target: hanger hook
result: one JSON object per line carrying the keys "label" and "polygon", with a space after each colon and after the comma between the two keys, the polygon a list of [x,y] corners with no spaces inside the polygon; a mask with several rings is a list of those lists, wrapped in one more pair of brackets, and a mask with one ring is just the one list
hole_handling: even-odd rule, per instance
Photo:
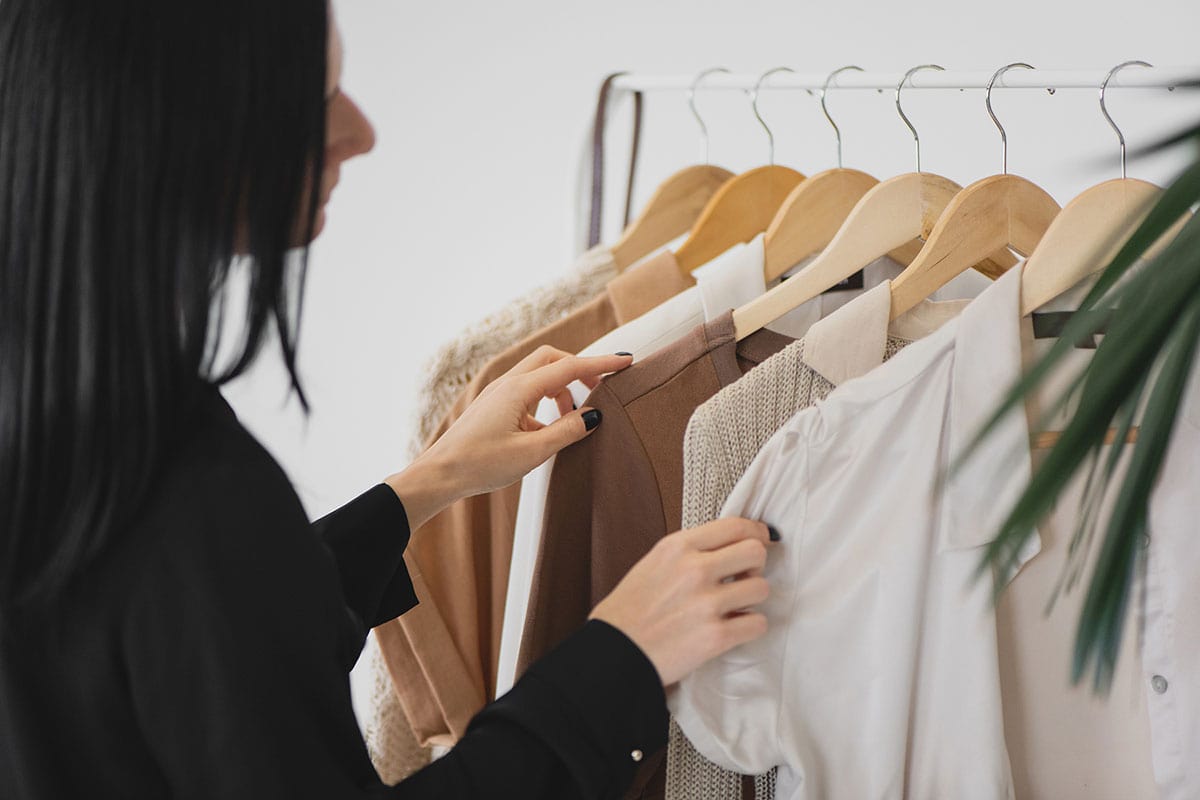
{"label": "hanger hook", "polygon": [[761,115],[758,108],[758,99],[760,88],[768,77],[779,72],[795,72],[789,67],[784,66],[772,69],[762,74],[751,91],[750,96],[753,111],[756,118],[767,134],[769,146],[769,164],[774,165],[774,136],[771,130]]}
{"label": "hanger hook", "polygon": [[915,72],[927,69],[931,69],[944,72],[945,67],[935,64],[927,64],[914,67],[905,73],[895,92],[896,108],[902,120],[910,130],[914,138],[916,154],[916,171],[921,173],[920,145],[919,134],[901,107],[901,90]]}
{"label": "hanger hook", "polygon": [[837,162],[839,170],[843,167],[842,146],[842,138],[840,130],[838,126],[829,113],[826,104],[826,95],[829,88],[836,76],[843,72],[851,70],[860,71],[864,71],[860,66],[849,65],[840,68],[832,72],[826,80],[821,90],[820,97],[821,108],[826,118],[834,130],[837,143]]}
{"label": "hanger hook", "polygon": [[703,80],[708,76],[715,73],[730,73],[730,69],[723,67],[715,67],[703,71],[695,78],[688,91],[688,103],[692,114],[700,127],[704,153],[704,163],[707,167],[709,163],[709,134],[708,129],[696,106],[695,99],[696,91]]}
{"label": "hanger hook", "polygon": [[1022,62],[1015,62],[1003,66],[993,74],[986,89],[985,104],[988,113],[1000,133],[1002,142],[1002,168],[1003,174],[1008,175],[1007,162],[1007,134],[993,110],[991,99],[992,89],[997,80],[1007,71],[1014,68],[1035,69],[1032,65]]}
{"label": "hanger hook", "polygon": [[1100,88],[1099,93],[1101,112],[1118,137],[1120,149],[1121,178],[1126,179],[1126,141],[1124,135],[1107,110],[1106,101],[1106,90],[1111,79],[1122,69],[1129,66],[1153,67],[1149,62],[1138,60],[1130,60],[1122,63],[1113,68],[1107,75]]}

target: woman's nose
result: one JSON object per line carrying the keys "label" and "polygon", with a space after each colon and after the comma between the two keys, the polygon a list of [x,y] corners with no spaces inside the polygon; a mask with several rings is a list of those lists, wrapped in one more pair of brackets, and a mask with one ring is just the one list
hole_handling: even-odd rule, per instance
{"label": "woman's nose", "polygon": [[370,152],[375,147],[376,137],[374,128],[356,103],[343,92],[339,92],[331,101],[328,149],[331,160],[344,161]]}

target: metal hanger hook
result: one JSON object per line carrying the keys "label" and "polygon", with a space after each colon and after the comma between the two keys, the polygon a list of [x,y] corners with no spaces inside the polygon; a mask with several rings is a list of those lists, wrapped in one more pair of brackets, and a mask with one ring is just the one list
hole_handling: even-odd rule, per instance
{"label": "metal hanger hook", "polygon": [[1002,173],[1008,175],[1007,162],[1007,134],[993,110],[991,99],[993,86],[1000,77],[1009,70],[1014,68],[1035,69],[1032,65],[1022,62],[1015,62],[1003,66],[993,74],[986,89],[985,104],[988,113],[996,127],[1000,132],[1002,144]]}
{"label": "metal hanger hook", "polygon": [[1126,141],[1124,135],[1107,110],[1106,101],[1106,90],[1111,79],[1121,70],[1130,66],[1153,67],[1149,62],[1138,60],[1130,60],[1122,63],[1113,68],[1107,75],[1100,88],[1099,95],[1101,112],[1118,137],[1120,149],[1121,178],[1125,180],[1127,176],[1126,169]]}
{"label": "metal hanger hook", "polygon": [[753,111],[756,118],[767,134],[769,146],[769,164],[774,165],[775,142],[773,133],[761,115],[758,108],[758,100],[760,89],[767,78],[774,74],[781,72],[795,72],[789,67],[784,66],[772,69],[762,74],[751,91],[750,96]]}
{"label": "metal hanger hook", "polygon": [[704,162],[706,166],[710,163],[709,156],[709,134],[707,126],[700,114],[695,103],[695,95],[700,84],[707,76],[717,73],[730,73],[730,69],[723,67],[715,67],[703,71],[695,78],[688,91],[688,103],[692,114],[700,127],[704,153]]}
{"label": "metal hanger hook", "polygon": [[843,72],[852,70],[861,72],[864,71],[860,66],[849,65],[840,68],[832,72],[827,78],[820,92],[820,102],[822,110],[826,118],[834,130],[837,144],[837,164],[839,169],[843,168],[842,145],[842,138],[840,129],[828,111],[826,103],[826,96],[829,88],[836,76]]}
{"label": "metal hanger hook", "polygon": [[918,132],[902,109],[901,104],[901,91],[904,86],[916,72],[927,69],[944,71],[944,67],[934,64],[927,64],[914,67],[906,72],[897,87],[895,93],[896,108],[902,120],[910,130],[914,138],[916,155],[916,171],[921,173],[920,142]]}

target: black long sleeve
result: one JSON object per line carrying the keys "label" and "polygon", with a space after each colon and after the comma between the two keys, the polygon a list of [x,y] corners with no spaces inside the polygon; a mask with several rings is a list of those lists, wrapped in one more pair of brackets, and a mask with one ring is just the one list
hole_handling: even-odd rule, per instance
{"label": "black long sleeve", "polygon": [[[586,797],[618,796],[631,780],[638,764],[633,752],[649,754],[664,744],[665,700],[655,670],[638,648],[621,633],[603,622],[592,622],[526,675],[509,693],[474,720],[465,739],[448,755],[397,788],[397,797],[479,797],[509,784],[524,797],[568,797],[571,782],[598,790],[579,794]],[[345,592],[347,605],[365,625],[363,632],[416,606],[416,597],[401,556],[410,533],[404,508],[391,488],[381,484],[313,524],[334,556]]]}
{"label": "black long sleeve", "polygon": [[528,673],[509,694],[482,712],[453,752],[395,788],[382,786],[371,766],[352,710],[347,673],[370,626],[415,604],[401,558],[409,531],[402,505],[389,488],[380,485],[311,527],[286,477],[221,402],[207,428],[182,450],[143,517],[49,615],[35,620],[0,619],[0,776],[0,797],[32,799],[74,797],[272,798],[606,798],[619,796],[637,768],[632,751],[652,752],[665,742],[666,714],[663,693],[652,665],[623,633],[593,621]]}

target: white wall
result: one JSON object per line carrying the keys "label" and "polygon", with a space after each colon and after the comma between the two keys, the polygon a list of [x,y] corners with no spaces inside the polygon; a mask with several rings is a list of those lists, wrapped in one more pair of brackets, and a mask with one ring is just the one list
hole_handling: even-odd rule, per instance
{"label": "white wall", "polygon": [[[572,207],[580,154],[601,78],[614,70],[694,73],[713,65],[754,72],[785,64],[804,72],[827,71],[846,64],[893,71],[932,61],[956,69],[992,69],[1014,60],[1041,67],[1103,69],[1133,57],[1164,65],[1199,64],[1200,3],[1195,0],[954,2],[949,0],[807,2],[678,0],[412,2],[408,0],[334,0],[348,50],[343,88],[363,105],[379,131],[377,151],[345,168],[310,270],[299,362],[314,409],[306,423],[295,404],[285,405],[283,376],[271,354],[226,393],[241,416],[285,465],[311,514],[324,513],[403,465],[417,378],[423,361],[462,327],[567,267],[573,251]],[[1116,175],[1116,139],[1100,116],[1093,91],[996,90],[993,104],[1010,132],[1009,170],[1032,178],[1063,202],[1088,185]],[[922,134],[923,167],[965,183],[1000,170],[999,138],[984,111],[982,92],[924,91],[906,94],[905,108]],[[882,178],[912,169],[912,143],[887,93],[831,91],[829,103],[844,132],[846,163]],[[777,135],[777,161],[810,174],[833,165],[835,144],[815,98],[801,92],[765,92],[760,107]],[[700,158],[699,138],[681,93],[649,95],[637,197],[644,201],[658,180]],[[712,161],[737,171],[764,162],[767,145],[743,95],[722,91],[699,97],[712,133]],[[1109,105],[1133,148],[1200,116],[1200,97],[1157,90],[1111,90]],[[1132,160],[1129,174],[1162,183],[1181,163],[1178,158]],[[621,171],[626,116],[612,122],[610,163]],[[618,228],[614,206],[606,213],[610,240]]]}

